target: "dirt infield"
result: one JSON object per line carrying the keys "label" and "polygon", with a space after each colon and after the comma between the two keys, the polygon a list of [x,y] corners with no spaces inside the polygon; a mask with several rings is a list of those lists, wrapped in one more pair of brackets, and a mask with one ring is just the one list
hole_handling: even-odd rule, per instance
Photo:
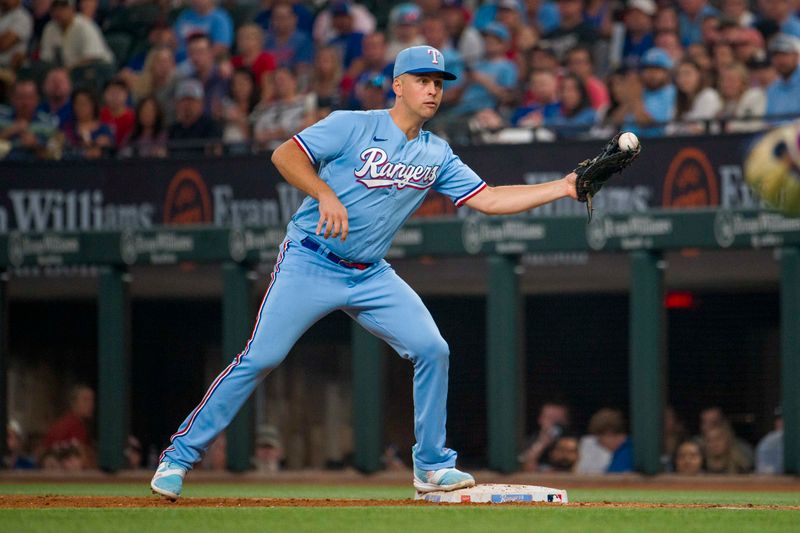
{"label": "dirt infield", "polygon": [[218,508],[243,508],[247,507],[260,508],[284,507],[297,508],[395,507],[429,507],[433,506],[484,507],[496,505],[519,507],[546,507],[563,506],[571,508],[623,508],[646,509],[719,509],[800,511],[800,506],[763,505],[699,504],[672,504],[629,502],[581,502],[565,504],[539,503],[469,504],[439,504],[408,499],[398,500],[346,499],[237,498],[184,498],[176,502],[170,502],[158,497],[104,497],[98,496],[10,495],[0,497],[0,509],[94,508],[188,508],[195,507]]}

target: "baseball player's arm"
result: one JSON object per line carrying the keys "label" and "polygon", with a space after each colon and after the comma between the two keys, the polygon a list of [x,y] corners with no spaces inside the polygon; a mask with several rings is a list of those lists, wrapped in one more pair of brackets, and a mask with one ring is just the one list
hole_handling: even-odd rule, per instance
{"label": "baseball player's arm", "polygon": [[487,187],[473,197],[466,201],[465,205],[482,213],[492,215],[512,214],[529,210],[562,198],[569,197],[577,199],[575,184],[576,174],[571,173],[560,179],[540,184]]}
{"label": "baseball player's arm", "polygon": [[346,240],[349,230],[347,210],[334,192],[318,175],[305,153],[290,139],[282,144],[273,152],[271,160],[279,172],[286,181],[319,201],[319,220],[316,230],[318,236],[324,228],[324,238],[341,236],[342,241]]}

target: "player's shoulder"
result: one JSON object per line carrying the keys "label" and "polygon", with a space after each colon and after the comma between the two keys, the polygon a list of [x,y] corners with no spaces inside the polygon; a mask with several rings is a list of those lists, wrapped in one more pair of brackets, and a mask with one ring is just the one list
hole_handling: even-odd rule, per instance
{"label": "player's shoulder", "polygon": [[448,142],[444,139],[434,133],[427,130],[421,130],[419,135],[424,138],[425,142],[429,147],[438,148],[443,151],[447,151],[451,149]]}
{"label": "player's shoulder", "polygon": [[325,118],[338,121],[344,121],[348,120],[357,123],[364,123],[381,119],[381,110],[336,110]]}

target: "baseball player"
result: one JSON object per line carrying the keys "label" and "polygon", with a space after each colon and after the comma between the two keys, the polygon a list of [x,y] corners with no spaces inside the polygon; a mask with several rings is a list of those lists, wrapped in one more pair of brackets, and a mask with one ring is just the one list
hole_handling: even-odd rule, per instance
{"label": "baseball player", "polygon": [[423,124],[434,116],[441,102],[443,80],[453,80],[440,51],[427,45],[404,49],[395,60],[393,86],[397,101],[391,109],[368,111],[338,111],[283,143],[271,157],[282,177],[308,195],[289,224],[251,336],[245,347],[213,382],[197,406],[182,423],[164,452],[150,486],[153,491],[175,501],[180,495],[185,474],[200,459],[211,441],[223,431],[260,381],[280,364],[297,340],[310,326],[334,310],[344,311],[370,332],[382,339],[414,365],[413,393],[416,443],[412,449],[415,488],[421,492],[464,488],[475,485],[474,477],[455,468],[457,453],[445,447],[449,349],[423,302],[383,258],[399,228],[421,204],[429,188],[450,197],[457,207],[465,205],[486,214],[514,214],[566,197],[577,198],[574,173],[544,184],[490,187],[455,155],[446,141],[422,129]]}

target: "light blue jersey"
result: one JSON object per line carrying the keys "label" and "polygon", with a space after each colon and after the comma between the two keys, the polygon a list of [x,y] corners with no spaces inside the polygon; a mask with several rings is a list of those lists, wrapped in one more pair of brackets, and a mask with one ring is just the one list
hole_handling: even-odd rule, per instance
{"label": "light blue jersey", "polygon": [[[372,263],[384,258],[397,231],[422,202],[429,188],[449,196],[458,207],[485,188],[485,182],[457,157],[444,140],[424,130],[414,139],[409,141],[393,120],[387,110],[371,111],[338,111],[296,135],[294,139],[313,164],[319,164],[319,176],[331,187],[348,211],[349,235],[346,241],[336,238],[318,239],[335,254],[351,261]],[[308,236],[314,236],[319,220],[319,201],[307,196],[288,226],[288,237],[297,242]]]}

